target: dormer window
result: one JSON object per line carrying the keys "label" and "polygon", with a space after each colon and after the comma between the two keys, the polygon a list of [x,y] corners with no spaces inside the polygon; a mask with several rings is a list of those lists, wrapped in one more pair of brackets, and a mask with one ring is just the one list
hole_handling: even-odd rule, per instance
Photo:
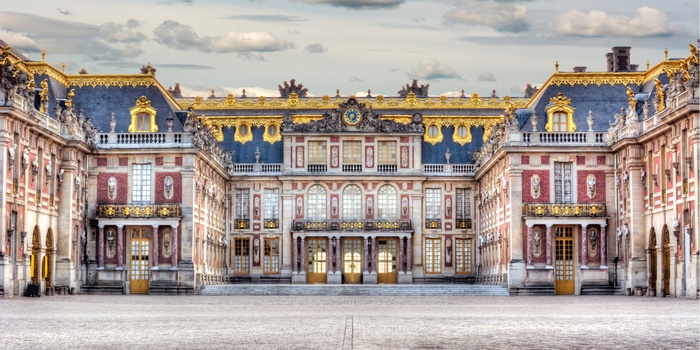
{"label": "dormer window", "polygon": [[136,105],[130,109],[131,119],[131,123],[127,130],[130,132],[157,132],[158,128],[156,124],[156,109],[151,106],[151,102],[145,96],[141,96],[136,102]]}
{"label": "dormer window", "polygon": [[546,109],[548,121],[545,127],[545,131],[556,132],[572,132],[576,130],[576,126],[573,119],[574,109],[570,106],[571,100],[560,93],[555,97],[550,99],[550,103]]}

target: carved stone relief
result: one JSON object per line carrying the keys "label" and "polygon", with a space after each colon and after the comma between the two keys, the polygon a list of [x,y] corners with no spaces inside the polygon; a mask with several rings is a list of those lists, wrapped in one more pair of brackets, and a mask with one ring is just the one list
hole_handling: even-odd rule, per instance
{"label": "carved stone relief", "polygon": [[587,191],[588,197],[592,199],[596,196],[596,176],[593,174],[589,174],[587,178]]}
{"label": "carved stone relief", "polygon": [[107,249],[107,257],[112,259],[115,255],[116,240],[116,236],[114,228],[109,228],[106,233]]}
{"label": "carved stone relief", "polygon": [[366,152],[366,164],[365,162],[366,167],[370,168],[373,167],[373,159],[374,155],[373,152],[374,148],[372,147],[367,147]]}
{"label": "carved stone relief", "polygon": [[533,246],[534,244],[533,251],[533,255],[536,257],[540,257],[542,253],[541,244],[542,235],[541,230],[540,228],[534,228],[533,233]]}
{"label": "carved stone relief", "polygon": [[401,147],[401,167],[404,168],[408,168],[409,159],[408,154],[408,147]]}
{"label": "carved stone relief", "polygon": [[171,257],[172,245],[172,229],[170,228],[166,228],[165,230],[164,228],[162,247],[162,254],[163,258],[169,258]]}
{"label": "carved stone relief", "polygon": [[111,176],[108,180],[108,199],[113,200],[116,198],[117,192],[117,183],[115,178]]}
{"label": "carved stone relief", "polygon": [[172,199],[173,195],[173,178],[170,176],[166,176],[164,179],[164,195],[166,199]]}
{"label": "carved stone relief", "polygon": [[532,198],[537,200],[540,196],[540,179],[539,175],[536,174],[532,176],[531,181],[531,190]]}

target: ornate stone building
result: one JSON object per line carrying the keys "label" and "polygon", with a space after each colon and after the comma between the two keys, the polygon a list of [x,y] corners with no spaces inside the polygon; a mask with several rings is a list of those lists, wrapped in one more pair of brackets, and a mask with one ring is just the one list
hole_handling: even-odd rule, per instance
{"label": "ornate stone building", "polygon": [[191,293],[210,283],[486,283],[506,285],[513,294],[613,294],[698,296],[697,172],[700,137],[698,53],[693,44],[687,59],[667,59],[640,72],[629,61],[629,48],[617,47],[608,56],[609,72],[557,71],[537,90],[529,86],[526,97],[429,96],[429,85],[407,84],[395,96],[308,97],[308,90],[294,80],[279,86],[280,97],[182,97],[179,88],[164,89],[150,64],[134,75],[69,74],[42,61],[33,61],[8,47],[3,47],[0,80],[0,165],[4,173],[0,203],[0,281],[5,297],[23,294],[31,283],[42,291],[71,290],[86,293]]}

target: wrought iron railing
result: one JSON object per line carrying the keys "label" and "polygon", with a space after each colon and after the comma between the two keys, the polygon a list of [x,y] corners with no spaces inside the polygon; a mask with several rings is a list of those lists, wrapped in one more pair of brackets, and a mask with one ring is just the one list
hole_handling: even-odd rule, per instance
{"label": "wrought iron railing", "polygon": [[248,219],[234,219],[234,228],[237,229],[241,230],[244,229],[249,229],[250,227],[250,220]]}
{"label": "wrought iron railing", "polygon": [[327,164],[308,164],[307,167],[307,171],[310,172],[327,172]]}
{"label": "wrought iron railing", "polygon": [[456,229],[466,230],[468,229],[472,229],[472,221],[470,218],[467,218],[463,219],[456,219]]}
{"label": "wrought iron railing", "polygon": [[442,220],[440,219],[426,219],[425,222],[425,228],[428,229],[441,229],[442,227]]}
{"label": "wrought iron railing", "polygon": [[279,227],[279,219],[265,219],[263,224],[265,229],[278,229]]}
{"label": "wrought iron railing", "polygon": [[293,229],[296,231],[380,231],[408,231],[412,230],[412,225],[410,220],[293,220]]}
{"label": "wrought iron railing", "polygon": [[111,204],[98,204],[97,209],[98,217],[107,218],[175,218],[181,216],[181,207],[177,204],[146,204],[142,205],[138,204],[123,205]]}
{"label": "wrought iron railing", "polygon": [[397,172],[397,164],[377,164],[377,171],[380,172]]}
{"label": "wrought iron railing", "polygon": [[539,217],[602,217],[607,216],[606,207],[606,203],[526,203],[523,210],[524,216]]}

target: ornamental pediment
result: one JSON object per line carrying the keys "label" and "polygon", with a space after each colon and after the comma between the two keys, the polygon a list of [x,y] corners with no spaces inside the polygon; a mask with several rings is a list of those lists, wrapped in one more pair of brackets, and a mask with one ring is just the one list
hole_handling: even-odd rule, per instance
{"label": "ornamental pediment", "polygon": [[371,107],[367,107],[366,103],[359,103],[355,97],[351,97],[339,104],[337,109],[324,113],[320,119],[314,120],[310,120],[305,123],[295,124],[291,113],[285,113],[282,124],[282,132],[357,132],[366,133],[389,132],[423,133],[424,129],[422,115],[418,113],[413,114],[412,118],[409,123],[400,123],[394,120],[390,119],[381,118],[381,115],[374,113]]}

